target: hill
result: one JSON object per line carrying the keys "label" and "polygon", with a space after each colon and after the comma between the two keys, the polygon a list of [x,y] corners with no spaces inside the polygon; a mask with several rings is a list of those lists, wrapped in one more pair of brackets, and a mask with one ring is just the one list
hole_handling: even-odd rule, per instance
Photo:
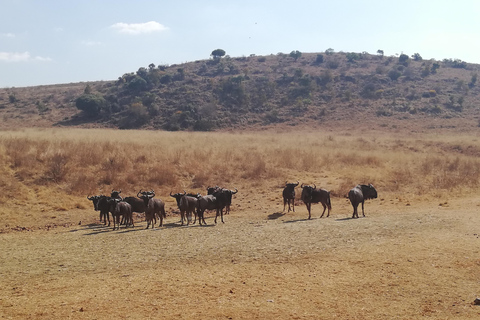
{"label": "hill", "polygon": [[398,57],[378,55],[327,51],[323,53],[283,54],[232,58],[228,57],[197,61],[172,66],[149,66],[119,77],[117,81],[108,81],[19,88],[0,88],[0,115],[3,120],[1,128],[66,126],[151,129],[208,131],[219,129],[245,129],[279,125],[347,128],[360,125],[367,127],[403,128],[416,131],[431,128],[455,128],[463,130],[478,127],[480,92],[477,83],[478,65],[450,59],[424,61],[418,53],[410,57],[404,54]]}

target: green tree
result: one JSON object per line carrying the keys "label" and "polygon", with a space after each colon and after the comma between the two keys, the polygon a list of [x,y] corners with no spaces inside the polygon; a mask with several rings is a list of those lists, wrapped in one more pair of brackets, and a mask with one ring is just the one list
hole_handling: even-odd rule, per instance
{"label": "green tree", "polygon": [[323,54],[317,54],[316,61],[314,61],[318,64],[320,64],[324,62],[324,58]]}
{"label": "green tree", "polygon": [[334,53],[334,49],[330,48],[326,50],[325,53],[327,55],[333,55]]}
{"label": "green tree", "polygon": [[297,60],[297,59],[301,57],[302,53],[300,51],[296,50],[293,50],[295,51],[290,52],[289,56],[295,59],[296,62]]}
{"label": "green tree", "polygon": [[77,108],[82,111],[86,114],[90,116],[95,116],[100,114],[106,108],[107,104],[105,99],[101,96],[97,94],[84,94],[76,99],[75,103]]}
{"label": "green tree", "polygon": [[383,59],[384,53],[384,51],[380,49],[378,50],[377,51],[377,55],[378,53],[380,57],[381,56]]}
{"label": "green tree", "polygon": [[409,58],[408,55],[402,53],[399,57],[399,62],[403,64],[403,63],[407,62]]}
{"label": "green tree", "polygon": [[412,59],[415,61],[421,61],[423,60],[420,54],[419,53],[415,53],[412,55]]}
{"label": "green tree", "polygon": [[226,52],[222,49],[217,49],[212,51],[211,56],[215,59],[219,59],[224,56],[225,56]]}

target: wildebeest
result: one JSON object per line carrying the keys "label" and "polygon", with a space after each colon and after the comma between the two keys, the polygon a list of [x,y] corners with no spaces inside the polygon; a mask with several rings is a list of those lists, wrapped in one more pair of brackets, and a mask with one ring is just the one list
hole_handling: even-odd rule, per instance
{"label": "wildebeest", "polygon": [[207,187],[207,194],[210,195],[211,195],[216,192],[221,191],[226,195],[226,199],[225,214],[229,214],[232,201],[232,198],[234,194],[238,193],[238,189],[234,187],[235,191],[233,190],[228,189],[219,187],[220,186],[216,186],[214,187]]}
{"label": "wildebeest", "polygon": [[140,190],[137,194],[137,197],[143,199],[146,208],[145,215],[147,223],[147,230],[152,223],[152,230],[156,222],[157,215],[160,221],[159,227],[163,227],[163,219],[166,218],[165,206],[163,201],[159,199],[154,199],[155,194],[154,190],[148,191],[144,191]]}
{"label": "wildebeest", "polygon": [[352,205],[354,210],[352,218],[358,218],[358,206],[361,202],[362,206],[362,213],[365,218],[364,209],[364,204],[365,200],[377,198],[377,192],[373,185],[369,184],[370,185],[358,185],[349,191],[348,197]]}
{"label": "wildebeest", "polygon": [[105,226],[108,219],[108,226],[110,226],[109,209],[108,199],[110,199],[111,198],[104,195],[95,195],[97,196],[88,197],[86,198],[92,201],[94,206],[94,210],[100,212],[100,222],[102,222],[102,218],[103,218],[104,224]]}
{"label": "wildebeest", "polygon": [[181,225],[184,225],[184,220],[187,220],[187,225],[189,225],[192,219],[192,214],[195,214],[195,224],[196,220],[196,214],[197,215],[196,211],[198,199],[197,198],[198,194],[194,196],[191,194],[187,194],[184,189],[184,193],[180,193],[172,194],[170,191],[170,196],[176,199],[177,205],[180,211],[181,215]]}
{"label": "wildebeest", "polygon": [[129,222],[131,222],[133,227],[134,227],[132,216],[132,212],[130,204],[121,200],[117,198],[109,198],[107,202],[108,202],[109,206],[109,210],[112,214],[112,216],[114,224],[113,230],[117,229],[116,228],[116,224],[118,229],[120,228],[120,216],[124,217],[123,218],[126,222],[126,227],[128,227]]}
{"label": "wildebeest", "polygon": [[216,210],[218,206],[217,198],[216,197],[212,195],[208,195],[204,196],[198,195],[197,200],[198,198],[197,207],[197,215],[199,220],[199,224],[202,225],[202,220],[204,225],[206,223],[204,218],[204,214],[205,210]]}
{"label": "wildebeest", "polygon": [[283,193],[284,207],[283,211],[285,211],[286,205],[288,202],[288,212],[292,211],[291,210],[291,203],[294,211],[295,203],[295,187],[298,186],[299,182],[295,183],[287,183],[287,180],[285,183],[285,188],[283,189]]}
{"label": "wildebeest", "polygon": [[317,189],[315,183],[313,187],[309,185],[305,185],[301,184],[302,190],[301,199],[305,204],[307,208],[309,215],[308,219],[311,219],[311,204],[320,202],[323,206],[324,209],[320,218],[322,218],[327,208],[328,208],[327,218],[329,216],[331,209],[330,192],[324,189]]}

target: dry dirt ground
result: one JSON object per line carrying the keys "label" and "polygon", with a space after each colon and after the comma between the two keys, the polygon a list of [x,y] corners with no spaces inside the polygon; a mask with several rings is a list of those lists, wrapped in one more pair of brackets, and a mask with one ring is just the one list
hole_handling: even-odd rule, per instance
{"label": "dry dirt ground", "polygon": [[283,205],[277,200],[271,200],[264,206],[243,198],[238,193],[233,210],[223,223],[213,224],[212,212],[208,215],[207,226],[179,226],[179,215],[169,215],[163,228],[145,230],[145,222],[138,219],[135,228],[114,231],[95,222],[98,217],[92,209],[61,213],[64,220],[76,223],[67,227],[56,227],[49,230],[11,231],[0,233],[0,318],[9,319],[256,319],[480,319],[480,307],[472,303],[480,295],[479,214],[480,199],[471,197],[458,200],[419,202],[382,198],[366,202],[366,218],[350,219],[351,207],[345,198],[332,198],[333,210],[330,217],[320,219],[321,205],[313,205],[312,220],[305,220],[308,215],[305,206],[299,203],[295,213],[282,214]]}

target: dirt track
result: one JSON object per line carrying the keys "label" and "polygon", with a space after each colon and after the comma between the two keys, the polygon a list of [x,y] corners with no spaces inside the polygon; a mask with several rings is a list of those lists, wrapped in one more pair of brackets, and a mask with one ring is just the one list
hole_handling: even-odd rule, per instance
{"label": "dirt track", "polygon": [[281,214],[279,203],[274,210],[262,207],[235,209],[226,219],[226,224],[213,225],[213,219],[208,219],[209,226],[179,227],[177,215],[168,217],[165,229],[145,230],[145,222],[138,222],[135,229],[113,231],[96,224],[29,232],[11,232],[0,234],[0,314],[7,319],[103,319],[107,318],[210,319],[410,319],[422,318],[443,319],[479,319],[480,307],[471,304],[480,293],[479,217],[478,210],[480,200],[468,199],[438,203],[401,203],[393,201],[371,200],[366,205],[367,218],[349,219],[351,210],[345,200],[333,198],[334,212],[329,218],[319,219],[320,206],[314,206],[311,220],[305,220],[307,213],[304,206],[298,206],[295,213]]}

